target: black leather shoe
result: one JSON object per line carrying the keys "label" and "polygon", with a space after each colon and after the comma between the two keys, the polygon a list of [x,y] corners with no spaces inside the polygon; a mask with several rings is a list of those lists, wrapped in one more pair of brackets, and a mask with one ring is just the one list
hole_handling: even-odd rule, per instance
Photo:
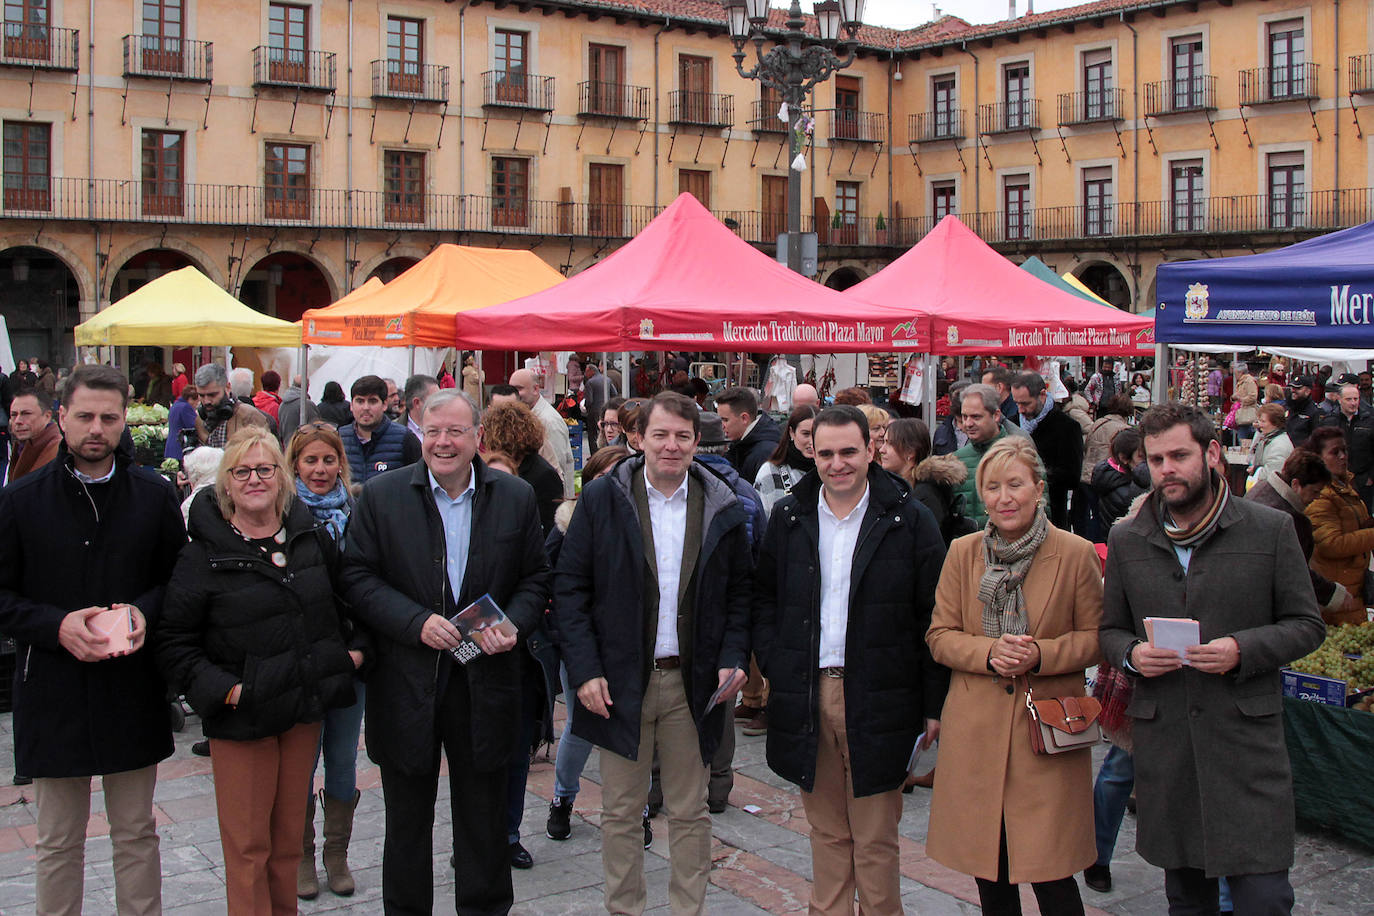
{"label": "black leather shoe", "polygon": [[724,812],[728,806],[728,799],[717,800],[713,799],[708,799],[708,811],[712,814],[719,814]]}
{"label": "black leather shoe", "polygon": [[191,748],[193,754],[197,756],[209,757],[211,753],[208,739],[202,739],[202,740],[194,742]]}
{"label": "black leather shoe", "polygon": [[1084,880],[1088,887],[1098,892],[1106,893],[1112,889],[1112,880],[1110,867],[1106,865],[1099,865],[1095,864],[1086,868],[1083,874]]}
{"label": "black leather shoe", "polygon": [[525,849],[521,843],[517,841],[509,846],[510,863],[513,868],[520,869],[531,869],[534,864],[531,854]]}
{"label": "black leather shoe", "polygon": [[647,849],[651,848],[653,840],[653,833],[649,818],[646,815],[643,819],[643,847]]}
{"label": "black leather shoe", "polygon": [[12,784],[15,786],[24,786],[31,785],[33,781],[32,777],[16,774],[12,778]]}

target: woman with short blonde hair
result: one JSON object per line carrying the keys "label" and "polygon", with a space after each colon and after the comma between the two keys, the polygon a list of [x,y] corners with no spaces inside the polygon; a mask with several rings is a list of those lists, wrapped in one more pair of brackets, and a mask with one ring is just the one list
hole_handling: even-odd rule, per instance
{"label": "woman with short blonde hair", "polygon": [[[219,509],[226,519],[235,514],[235,499],[230,477],[243,481],[248,480],[248,467],[242,464],[243,458],[256,448],[261,449],[260,461],[252,469],[270,467],[272,471],[257,475],[260,480],[269,481],[275,476],[279,482],[289,479],[286,460],[276,439],[266,428],[253,426],[241,429],[226,443],[215,481],[214,490]],[[283,516],[290,504],[294,493],[290,486],[277,485],[273,513],[278,517]]]}
{"label": "woman with short blonde hair", "polygon": [[1100,565],[1092,543],[1051,525],[1044,508],[1045,470],[1030,438],[1007,436],[990,447],[976,469],[976,486],[989,514],[985,530],[954,539],[942,570],[927,641],[934,659],[952,670],[952,679],[942,715],[939,773],[934,783],[927,848],[932,859],[975,878],[984,913],[1020,912],[1017,884],[1031,882],[1041,912],[1067,915],[1084,913],[1074,874],[1096,862],[1093,817],[1091,747],[1048,756],[1033,753],[1026,704],[1029,691],[1038,699],[1085,695],[1084,668],[1097,663],[1102,594]]}

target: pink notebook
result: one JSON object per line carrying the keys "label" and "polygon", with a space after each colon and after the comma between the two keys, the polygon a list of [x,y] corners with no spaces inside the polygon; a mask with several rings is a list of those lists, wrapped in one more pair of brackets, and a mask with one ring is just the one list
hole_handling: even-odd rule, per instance
{"label": "pink notebook", "polygon": [[115,606],[93,616],[87,621],[91,631],[109,638],[108,651],[110,656],[128,652],[131,648],[130,635],[133,629],[133,622],[131,614],[127,606]]}

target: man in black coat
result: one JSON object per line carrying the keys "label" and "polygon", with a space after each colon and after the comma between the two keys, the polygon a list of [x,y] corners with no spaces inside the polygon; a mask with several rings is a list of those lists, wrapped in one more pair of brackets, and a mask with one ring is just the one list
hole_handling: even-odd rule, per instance
{"label": "man in black coat", "polygon": [[868,423],[857,407],[839,406],[823,409],[814,422],[816,465],[772,511],[756,574],[753,640],[759,663],[771,686],[767,761],[775,773],[799,786],[810,825],[814,875],[810,905],[813,913],[852,912],[856,887],[861,913],[901,913],[898,831],[908,761],[920,732],[927,748],[937,737],[950,672],[933,661],[925,642],[945,550],[935,519],[900,478],[868,462]]}
{"label": "man in black coat", "polygon": [[[488,470],[476,455],[480,411],[467,395],[455,388],[431,394],[421,415],[423,462],[379,474],[365,486],[352,513],[347,533],[342,577],[345,596],[375,640],[376,662],[366,688],[367,753],[380,767],[386,812],[383,870],[383,904],[386,914],[429,914],[433,906],[432,835],[441,746],[448,760],[453,824],[456,912],[464,916],[508,913],[514,899],[506,829],[507,768],[519,741],[521,690],[519,654],[510,651],[540,623],[549,595],[544,540],[533,490],[517,477]],[[488,628],[475,636],[482,654],[463,665],[451,653],[464,639],[449,618],[487,594],[517,627],[518,638]]]}
{"label": "man in black coat", "polygon": [[[101,774],[113,848],[117,907],[122,914],[160,912],[161,890],[159,843],[152,808],[157,763],[173,752],[166,688],[149,651],[142,651],[147,631],[156,628],[166,585],[186,537],[175,493],[163,478],[135,466],[117,449],[123,430],[128,381],[111,367],[82,366],[71,375],[59,415],[65,438],[56,460],[0,491],[0,631],[16,639],[19,670],[13,694],[16,770],[34,778],[37,807],[37,912],[79,912],[83,893],[83,863],[92,776]],[[113,654],[102,613],[113,610],[133,624],[129,649]]]}
{"label": "man in black coat", "polygon": [[1359,493],[1367,507],[1374,506],[1374,423],[1374,411],[1360,403],[1360,393],[1356,382],[1342,382],[1339,388],[1339,409],[1317,425],[1340,428],[1345,437],[1348,451],[1348,464],[1352,477],[1352,484]]}
{"label": "man in black coat", "polygon": [[1084,446],[1081,426],[1058,407],[1049,396],[1043,377],[1033,372],[1023,372],[1014,377],[1011,384],[1012,396],[1016,403],[1020,428],[1031,436],[1046,470],[1047,491],[1051,522],[1057,527],[1069,531],[1068,494],[1076,488],[1081,476]]}
{"label": "man in black coat", "polygon": [[[746,512],[728,484],[692,458],[701,435],[697,404],[678,393],[657,394],[638,418],[644,455],[626,459],[584,489],[559,555],[552,625],[579,700],[573,711],[573,733],[601,747],[603,857],[606,910],[613,913],[642,913],[646,903],[640,818],[657,749],[670,839],[669,899],[674,913],[702,913],[711,863],[711,835],[707,801],[708,767],[721,736],[734,692],[744,683],[748,654],[751,559]],[[718,688],[724,692],[716,706],[708,703]]]}
{"label": "man in black coat", "polygon": [[1288,415],[1285,426],[1285,430],[1294,448],[1300,448],[1308,439],[1315,428],[1327,416],[1312,399],[1313,379],[1310,375],[1298,375],[1291,380],[1291,393],[1286,405],[1288,409]]}
{"label": "man in black coat", "polygon": [[727,436],[734,444],[725,455],[746,483],[753,485],[760,468],[771,456],[782,436],[782,430],[768,414],[760,412],[757,398],[751,389],[743,387],[726,388],[716,398],[716,409],[724,426]]}

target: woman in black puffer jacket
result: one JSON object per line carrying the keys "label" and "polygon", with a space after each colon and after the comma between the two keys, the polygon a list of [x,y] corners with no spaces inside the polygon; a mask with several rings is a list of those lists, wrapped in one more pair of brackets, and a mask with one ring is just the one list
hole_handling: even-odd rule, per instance
{"label": "woman in black puffer jacket", "polygon": [[1103,543],[1112,524],[1126,513],[1135,498],[1150,489],[1149,467],[1144,462],[1142,437],[1136,429],[1128,427],[1121,430],[1112,438],[1110,458],[1100,462],[1093,468],[1090,485],[1098,501],[1099,516],[1102,521],[1101,537]]}
{"label": "woman in black puffer jacket", "polygon": [[[293,482],[277,442],[266,430],[249,427],[230,438],[214,486],[197,495],[188,514],[192,543],[181,552],[154,638],[157,661],[165,676],[199,713],[210,742],[230,914],[294,911],[306,807],[302,789],[309,782],[325,710],[353,702],[352,673],[363,663],[362,651],[348,649],[331,579],[335,548],[331,537],[302,504],[292,502]],[[255,850],[269,848],[265,862]]]}

